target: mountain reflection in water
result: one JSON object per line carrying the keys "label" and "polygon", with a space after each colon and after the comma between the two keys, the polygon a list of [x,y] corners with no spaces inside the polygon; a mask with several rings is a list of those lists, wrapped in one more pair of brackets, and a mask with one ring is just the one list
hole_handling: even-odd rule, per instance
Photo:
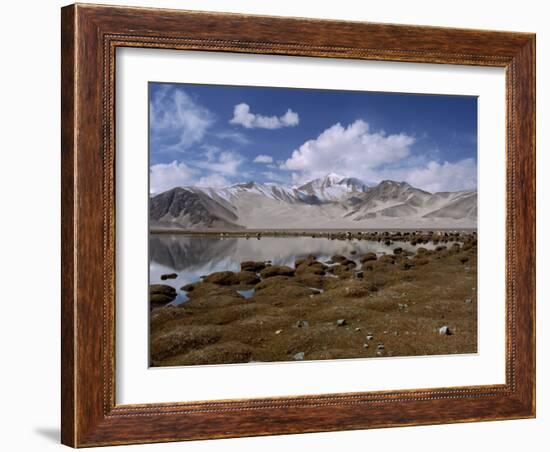
{"label": "mountain reflection in water", "polygon": [[[239,271],[241,262],[246,261],[269,261],[276,265],[286,265],[293,267],[296,259],[312,255],[321,261],[325,261],[335,254],[341,254],[353,259],[357,259],[366,252],[385,253],[392,253],[394,248],[400,247],[412,251],[417,247],[407,242],[398,242],[387,246],[382,242],[362,240],[330,240],[326,238],[300,237],[262,237],[262,239],[238,237],[188,236],[180,234],[150,234],[149,244],[150,262],[150,284],[168,284],[179,289],[186,284],[199,281],[201,276],[220,271]],[[160,276],[168,273],[175,273],[179,276],[175,279],[162,281]],[[419,245],[428,249],[434,248],[433,242]],[[177,301],[184,301],[184,294],[180,294]]]}

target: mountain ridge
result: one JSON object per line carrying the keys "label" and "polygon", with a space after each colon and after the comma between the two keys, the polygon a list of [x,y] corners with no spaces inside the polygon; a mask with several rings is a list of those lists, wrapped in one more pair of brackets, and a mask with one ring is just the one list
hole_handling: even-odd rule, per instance
{"label": "mountain ridge", "polygon": [[477,223],[477,190],[432,193],[416,188],[404,181],[385,180],[371,187],[359,179],[330,173],[323,177],[292,187],[271,183],[267,184],[251,181],[220,188],[191,186],[177,187],[150,197],[150,220],[152,228],[172,228],[196,230],[208,229],[301,228],[353,228],[408,227],[475,227]]}

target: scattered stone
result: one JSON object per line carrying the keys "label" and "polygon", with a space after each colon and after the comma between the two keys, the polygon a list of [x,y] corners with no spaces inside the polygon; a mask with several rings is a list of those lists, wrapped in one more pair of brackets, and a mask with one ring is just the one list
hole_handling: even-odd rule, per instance
{"label": "scattered stone", "polygon": [[369,341],[373,340],[374,336],[371,334],[370,334],[366,336],[367,341]]}
{"label": "scattered stone", "polygon": [[355,332],[360,332],[361,330],[361,328],[360,327],[356,327],[355,330]]}
{"label": "scattered stone", "polygon": [[472,304],[472,300],[471,298],[467,298],[465,301],[466,304]]}
{"label": "scattered stone", "polygon": [[399,310],[403,311],[407,309],[408,308],[408,304],[404,303],[398,303],[398,306]]}
{"label": "scattered stone", "polygon": [[275,332],[276,336],[277,335],[281,334],[283,330],[280,329],[276,331]]}
{"label": "scattered stone", "polygon": [[304,360],[305,356],[305,353],[303,352],[299,352],[295,354],[294,357],[295,360]]}
{"label": "scattered stone", "polygon": [[384,344],[383,343],[379,343],[377,347],[378,350],[384,350],[385,348]]}
{"label": "scattered stone", "polygon": [[369,348],[369,344],[368,343],[364,343],[363,346],[363,348]]}
{"label": "scattered stone", "polygon": [[385,353],[381,350],[378,350],[376,353],[377,356],[383,356],[384,354]]}
{"label": "scattered stone", "polygon": [[347,321],[344,319],[338,319],[336,322],[336,326],[340,327],[345,326],[347,325]]}
{"label": "scattered stone", "polygon": [[177,274],[175,273],[171,273],[169,274],[164,274],[160,277],[162,281],[169,279],[175,279],[177,278]]}
{"label": "scattered stone", "polygon": [[295,326],[298,328],[308,328],[309,326],[309,322],[306,320],[300,320],[296,322]]}
{"label": "scattered stone", "polygon": [[448,326],[443,326],[438,329],[440,335],[451,335],[453,334],[451,330]]}

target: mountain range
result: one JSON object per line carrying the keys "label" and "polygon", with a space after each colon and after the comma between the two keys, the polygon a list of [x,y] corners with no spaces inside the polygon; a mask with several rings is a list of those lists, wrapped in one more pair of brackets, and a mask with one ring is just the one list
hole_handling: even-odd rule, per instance
{"label": "mountain range", "polygon": [[405,182],[385,180],[376,185],[368,185],[356,178],[342,176],[332,173],[299,186],[290,187],[269,183],[248,182],[221,188],[188,186],[176,188],[151,196],[149,206],[151,228],[173,228],[193,230],[284,229],[430,228],[475,228],[477,223],[477,190],[432,193],[416,188]]}

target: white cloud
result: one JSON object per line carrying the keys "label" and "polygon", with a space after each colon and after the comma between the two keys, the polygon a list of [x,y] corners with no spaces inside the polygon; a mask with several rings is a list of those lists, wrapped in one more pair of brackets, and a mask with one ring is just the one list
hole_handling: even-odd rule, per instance
{"label": "white cloud", "polygon": [[230,181],[223,176],[219,174],[213,174],[206,176],[202,177],[197,181],[195,185],[202,187],[224,187],[230,185]]}
{"label": "white cloud", "polygon": [[476,189],[477,185],[477,165],[474,159],[469,158],[454,162],[447,162],[439,163],[435,161],[430,161],[425,165],[408,168],[397,169],[380,172],[377,177],[379,180],[386,179],[405,181],[415,187],[423,189],[430,192],[447,191],[455,191],[471,189]]}
{"label": "white cloud", "polygon": [[240,177],[244,175],[240,170],[240,166],[244,161],[240,155],[229,151],[221,151],[213,147],[206,150],[207,160],[196,160],[185,163],[174,160],[170,163],[163,163],[151,165],[150,170],[150,193],[160,193],[176,187],[187,186],[216,187],[225,186],[232,184],[230,178],[238,175]]}
{"label": "white cloud", "polygon": [[230,140],[240,145],[245,145],[250,143],[250,140],[243,134],[237,131],[233,131],[227,130],[229,131],[224,131],[216,132],[215,135],[218,138],[222,140]]}
{"label": "white cloud", "polygon": [[194,182],[197,171],[189,167],[182,162],[175,161],[165,164],[155,164],[150,167],[150,193],[160,193],[175,187],[181,186],[192,185]]}
{"label": "white cloud", "polygon": [[286,177],[284,173],[282,175],[280,172],[266,171],[267,172],[262,172],[262,174],[267,180],[269,182],[279,183],[287,185],[290,182],[288,177]]}
{"label": "white cloud", "polygon": [[150,102],[150,128],[153,140],[157,140],[159,149],[164,145],[170,150],[178,150],[185,151],[193,144],[201,141],[207,130],[214,122],[214,115],[207,109],[197,104],[183,89],[176,87],[164,86],[154,92]]}
{"label": "white cloud", "polygon": [[212,154],[210,161],[194,161],[193,165],[199,168],[223,175],[224,176],[234,176],[238,174],[239,167],[244,161],[240,155],[230,151],[222,151],[213,156]]}
{"label": "white cloud", "polygon": [[454,162],[440,162],[428,157],[429,154],[412,154],[411,147],[416,140],[405,133],[388,135],[383,132],[372,132],[367,123],[362,120],[358,120],[345,127],[338,123],[323,131],[317,138],[306,142],[293,152],[290,158],[279,165],[281,169],[290,171],[293,182],[297,184],[334,172],[351,177],[356,177],[368,183],[378,183],[383,180],[387,179],[407,182],[413,186],[430,192],[475,189],[477,185],[477,165],[475,160],[470,158]]}
{"label": "white cloud", "polygon": [[271,163],[273,162],[273,158],[271,156],[263,154],[259,154],[261,155],[257,155],[254,159],[253,162],[258,163]]}
{"label": "white cloud", "polygon": [[307,141],[292,153],[291,157],[281,165],[281,169],[294,171],[293,178],[296,183],[323,176],[333,171],[350,176],[363,178],[375,168],[402,160],[410,155],[410,147],[414,142],[414,138],[405,134],[386,135],[382,132],[370,132],[368,123],[358,120],[345,127],[338,123],[325,130],[315,139]]}
{"label": "white cloud", "polygon": [[299,124],[299,115],[290,109],[288,109],[286,113],[279,117],[275,116],[265,116],[258,114],[251,113],[249,105],[244,102],[234,106],[234,116],[229,122],[232,124],[240,125],[246,128],[255,128],[276,129],[284,127],[295,126]]}

